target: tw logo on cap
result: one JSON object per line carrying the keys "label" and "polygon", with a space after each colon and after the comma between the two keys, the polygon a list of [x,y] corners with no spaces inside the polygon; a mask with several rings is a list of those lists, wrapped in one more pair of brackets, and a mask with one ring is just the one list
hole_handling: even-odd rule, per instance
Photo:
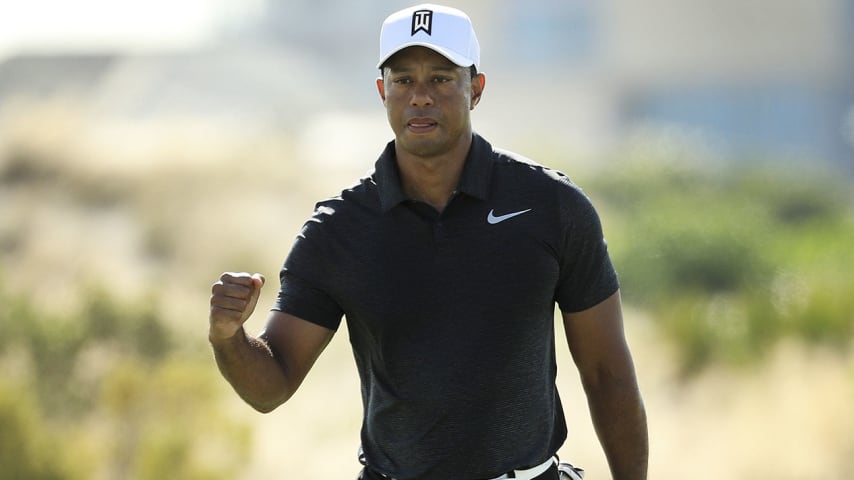
{"label": "tw logo on cap", "polygon": [[413,13],[412,22],[411,35],[414,36],[420,31],[424,31],[427,35],[431,35],[433,15],[433,11],[429,10],[418,10]]}

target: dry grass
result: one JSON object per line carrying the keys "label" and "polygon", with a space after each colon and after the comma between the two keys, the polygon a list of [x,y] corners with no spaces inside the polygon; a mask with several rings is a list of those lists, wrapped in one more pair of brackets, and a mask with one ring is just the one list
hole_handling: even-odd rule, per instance
{"label": "dry grass", "polygon": [[[156,293],[190,342],[205,342],[208,287],[222,270],[241,269],[262,272],[272,281],[262,297],[261,306],[272,303],[277,272],[295,234],[317,199],[335,192],[367,169],[382,146],[375,137],[352,151],[367,157],[360,163],[346,156],[329,165],[321,163],[296,134],[231,134],[179,118],[148,125],[118,123],[94,119],[73,102],[43,105],[23,104],[0,117],[0,270],[5,288],[40,299],[58,310],[74,304],[87,284],[104,285],[121,298]],[[677,380],[672,354],[641,314],[629,312],[627,322],[649,415],[651,442],[651,479],[849,479],[854,477],[854,358],[793,345],[780,346],[770,360],[749,370],[712,369],[688,383]],[[251,412],[232,395],[235,412],[256,426],[256,454],[244,477],[325,479],[355,477],[360,416],[359,387],[345,332],[340,331],[293,401],[266,417]],[[561,455],[587,468],[590,480],[608,478],[606,466],[587,415],[586,404],[566,349],[560,349],[560,385],[572,432]],[[261,328],[263,312],[250,319],[250,329]]]}

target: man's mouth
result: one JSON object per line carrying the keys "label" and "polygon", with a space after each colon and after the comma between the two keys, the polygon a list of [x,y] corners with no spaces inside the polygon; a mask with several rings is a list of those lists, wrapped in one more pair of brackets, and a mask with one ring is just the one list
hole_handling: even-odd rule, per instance
{"label": "man's mouth", "polygon": [[407,121],[407,128],[411,131],[415,133],[426,133],[436,128],[437,122],[434,120],[426,118],[417,118]]}

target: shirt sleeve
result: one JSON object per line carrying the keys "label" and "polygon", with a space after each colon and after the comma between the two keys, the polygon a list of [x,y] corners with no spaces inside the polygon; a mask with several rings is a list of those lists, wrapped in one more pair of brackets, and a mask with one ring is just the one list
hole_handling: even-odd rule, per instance
{"label": "shirt sleeve", "polygon": [[563,312],[579,312],[592,307],[614,294],[619,288],[617,274],[610,259],[599,216],[589,199],[579,188],[572,185],[564,199],[561,210],[563,231],[559,281],[555,293],[555,300]]}
{"label": "shirt sleeve", "polygon": [[331,294],[328,282],[333,276],[323,251],[324,234],[323,223],[330,214],[329,209],[319,206],[313,216],[303,227],[285,261],[280,273],[280,289],[272,309],[293,315],[302,319],[336,331],[343,317],[343,311]]}

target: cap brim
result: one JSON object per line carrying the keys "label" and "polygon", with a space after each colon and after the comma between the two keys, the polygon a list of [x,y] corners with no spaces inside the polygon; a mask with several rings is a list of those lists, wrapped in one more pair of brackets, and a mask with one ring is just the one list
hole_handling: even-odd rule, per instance
{"label": "cap brim", "polygon": [[469,67],[475,65],[474,61],[464,56],[457,53],[426,42],[410,42],[402,45],[384,55],[377,64],[377,68],[381,69],[386,62],[395,54],[407,48],[417,46],[428,48],[440,54],[445,57],[453,63],[461,67]]}

